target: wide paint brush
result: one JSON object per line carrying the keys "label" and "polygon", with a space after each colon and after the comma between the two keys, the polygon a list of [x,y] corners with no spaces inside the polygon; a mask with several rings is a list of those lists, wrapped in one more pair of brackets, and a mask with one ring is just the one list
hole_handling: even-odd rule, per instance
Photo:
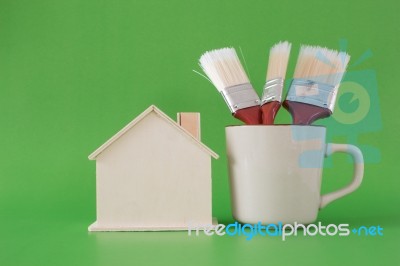
{"label": "wide paint brush", "polygon": [[293,120],[293,124],[310,125],[316,120],[330,116],[334,110],[335,103],[340,83],[343,77],[350,58],[347,53],[314,46],[302,46],[300,51],[295,70],[294,77],[283,105],[291,113]]}
{"label": "wide paint brush", "polygon": [[274,123],[275,117],[277,113],[280,108],[282,100],[282,94],[287,67],[291,48],[291,44],[286,41],[274,45],[270,50],[266,78],[266,82],[264,86],[263,95],[261,99],[262,123],[266,125],[271,125]]}
{"label": "wide paint brush", "polygon": [[245,123],[251,125],[261,124],[261,119],[260,100],[249,80],[246,74],[234,48],[222,48],[204,53],[199,60],[201,67],[210,80],[220,93],[221,93],[233,116],[239,119]]}

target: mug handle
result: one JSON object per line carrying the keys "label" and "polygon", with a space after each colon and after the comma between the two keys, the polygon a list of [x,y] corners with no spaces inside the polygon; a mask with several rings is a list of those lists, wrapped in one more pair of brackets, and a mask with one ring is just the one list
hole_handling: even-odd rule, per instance
{"label": "mug handle", "polygon": [[321,195],[321,199],[319,208],[321,209],[333,201],[342,197],[356,190],[360,185],[362,181],[364,172],[364,162],[362,153],[359,148],[353,145],[347,144],[338,144],[330,143],[326,145],[325,158],[336,152],[341,152],[350,154],[353,158],[354,168],[353,178],[350,184],[343,188],[336,191]]}

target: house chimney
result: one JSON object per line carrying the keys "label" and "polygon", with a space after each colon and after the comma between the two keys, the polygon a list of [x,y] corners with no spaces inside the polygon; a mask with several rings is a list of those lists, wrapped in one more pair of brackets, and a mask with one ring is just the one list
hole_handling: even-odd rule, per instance
{"label": "house chimney", "polygon": [[200,113],[189,113],[183,112],[177,114],[177,118],[178,124],[191,134],[195,138],[200,141]]}

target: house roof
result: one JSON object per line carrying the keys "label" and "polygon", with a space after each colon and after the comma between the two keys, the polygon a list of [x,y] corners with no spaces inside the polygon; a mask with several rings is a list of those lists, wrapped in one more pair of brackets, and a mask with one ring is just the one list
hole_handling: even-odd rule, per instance
{"label": "house roof", "polygon": [[109,146],[115,141],[121,137],[133,127],[148,115],[153,112],[170,124],[172,126],[176,128],[179,132],[190,140],[201,149],[216,159],[220,158],[218,155],[200,141],[195,138],[187,131],[173,120],[164,113],[154,105],[152,105],[133,120],[112,137],[91,154],[87,157],[91,160],[95,160],[98,155],[100,154]]}

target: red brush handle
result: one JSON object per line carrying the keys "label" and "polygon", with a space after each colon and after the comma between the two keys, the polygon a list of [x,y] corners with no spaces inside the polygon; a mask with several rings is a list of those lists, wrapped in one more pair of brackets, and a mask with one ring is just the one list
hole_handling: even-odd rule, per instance
{"label": "red brush handle", "polygon": [[323,118],[331,116],[331,112],[328,108],[324,108],[317,106],[303,103],[285,100],[283,104],[286,109],[290,112],[293,120],[293,124],[298,125],[310,125],[315,121]]}
{"label": "red brush handle", "polygon": [[272,101],[261,106],[262,116],[262,124],[266,125],[270,125],[274,124],[274,121],[277,113],[280,108],[281,104],[279,101]]}
{"label": "red brush handle", "polygon": [[233,114],[234,117],[244,122],[245,124],[250,125],[257,125],[261,124],[261,111],[259,106],[254,106],[252,107],[241,109],[237,111]]}

